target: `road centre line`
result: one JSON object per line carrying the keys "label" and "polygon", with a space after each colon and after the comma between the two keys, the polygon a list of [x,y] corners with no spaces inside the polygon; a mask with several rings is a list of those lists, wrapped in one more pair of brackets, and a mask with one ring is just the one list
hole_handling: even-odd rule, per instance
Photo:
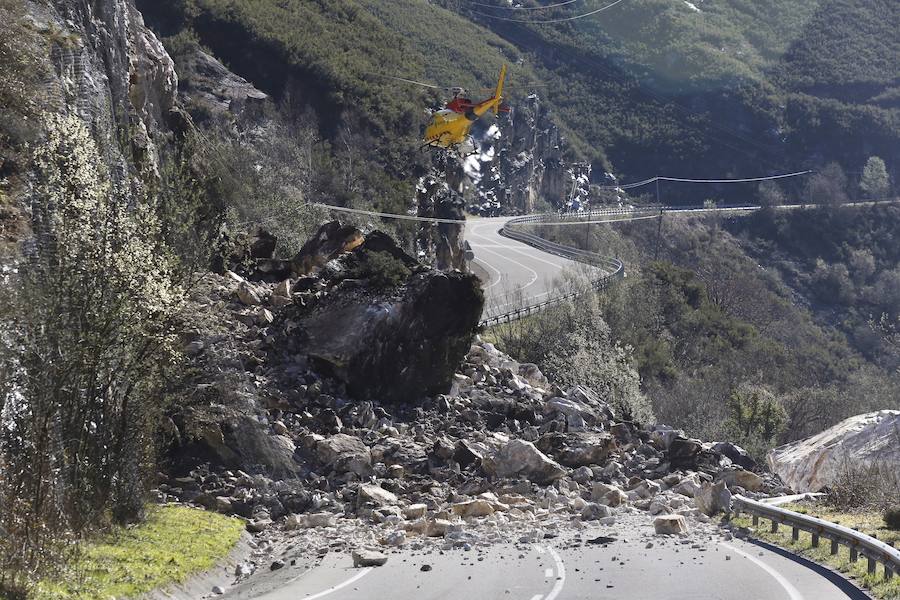
{"label": "road centre line", "polygon": [[552,547],[548,546],[547,549],[555,561],[556,565],[557,578],[555,584],[550,593],[546,596],[545,600],[555,600],[562,590],[564,586],[566,576],[564,564],[560,556]]}
{"label": "road centre line", "polygon": [[497,277],[496,281],[487,286],[485,289],[490,289],[499,284],[502,280],[503,275],[499,270],[492,265],[483,260],[478,257],[475,257],[474,261],[479,263],[496,273]]}
{"label": "road centre line", "polygon": [[522,289],[529,287],[535,283],[538,280],[539,276],[537,272],[529,267],[502,254],[495,252],[491,250],[484,250],[484,252],[497,256],[524,269],[532,274],[532,278],[527,285],[522,286]]}

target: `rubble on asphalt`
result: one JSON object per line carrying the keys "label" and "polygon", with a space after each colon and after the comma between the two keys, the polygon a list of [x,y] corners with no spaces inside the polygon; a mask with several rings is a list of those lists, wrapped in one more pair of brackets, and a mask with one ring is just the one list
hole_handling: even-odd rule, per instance
{"label": "rubble on asphalt", "polygon": [[173,416],[171,428],[179,456],[193,456],[193,462],[174,463],[169,474],[160,474],[158,501],[189,503],[245,519],[255,545],[253,558],[235,571],[239,579],[299,549],[318,558],[330,552],[353,553],[358,564],[398,548],[464,550],[502,542],[524,544],[596,527],[613,529],[626,525],[654,535],[718,535],[712,516],[729,509],[732,493],[757,498],[789,492],[777,478],[756,466],[747,454],[734,444],[701,442],[665,425],[647,426],[618,419],[604,399],[583,385],[565,389],[546,379],[536,364],[521,364],[476,336],[445,393],[397,402],[352,399],[343,382],[317,373],[305,356],[291,356],[276,346],[283,308],[322,288],[312,275],[276,282],[252,282],[229,272],[202,289],[200,304],[222,318],[184,343],[208,376],[221,375],[199,385],[217,398],[207,410]]}

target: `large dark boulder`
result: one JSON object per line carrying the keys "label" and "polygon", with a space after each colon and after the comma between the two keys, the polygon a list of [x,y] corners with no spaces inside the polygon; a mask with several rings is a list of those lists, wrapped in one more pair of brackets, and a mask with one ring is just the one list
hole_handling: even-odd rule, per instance
{"label": "large dark boulder", "polygon": [[397,288],[374,290],[362,288],[324,295],[311,311],[294,306],[285,317],[291,350],[305,353],[311,365],[320,373],[344,382],[350,395],[358,399],[376,399],[386,401],[413,402],[427,396],[445,393],[449,390],[454,372],[470,347],[485,302],[478,281],[474,276],[457,272],[445,273],[422,269]]}

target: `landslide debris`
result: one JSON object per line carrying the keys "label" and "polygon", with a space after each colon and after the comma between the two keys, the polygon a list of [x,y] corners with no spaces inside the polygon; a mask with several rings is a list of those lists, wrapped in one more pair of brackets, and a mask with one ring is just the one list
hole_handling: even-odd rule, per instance
{"label": "landslide debris", "polygon": [[[391,290],[375,289],[348,276],[359,253],[371,250],[401,252],[386,236],[370,233],[357,245],[319,243],[328,260],[314,260],[311,273],[278,281],[252,280],[233,271],[209,277],[196,292],[197,326],[185,344],[197,365],[196,400],[172,418],[171,466],[158,485],[158,500],[187,502],[244,518],[257,537],[255,557],[241,577],[293,550],[319,557],[333,551],[365,553],[393,548],[474,548],[498,542],[532,543],[571,527],[612,527],[621,522],[653,532],[693,532],[718,511],[728,511],[732,492],[758,497],[787,491],[776,477],[764,472],[736,445],[692,440],[678,430],[621,420],[601,396],[583,385],[564,389],[548,380],[535,364],[520,364],[474,334],[482,301],[471,275],[435,272],[412,261],[409,279]],[[346,241],[345,228],[328,225]],[[251,264],[244,273],[260,272]]]}

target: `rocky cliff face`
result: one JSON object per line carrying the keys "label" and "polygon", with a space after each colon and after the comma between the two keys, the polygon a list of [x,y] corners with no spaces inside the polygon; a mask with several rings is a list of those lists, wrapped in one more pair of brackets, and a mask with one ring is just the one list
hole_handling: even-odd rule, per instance
{"label": "rocky cliff face", "polygon": [[585,163],[570,162],[565,159],[567,142],[554,122],[548,106],[535,94],[516,104],[508,118],[502,118],[485,132],[481,141],[481,153],[466,159],[466,169],[474,183],[474,203],[482,213],[527,213],[549,208],[577,208],[583,206],[590,195],[591,166]]}
{"label": "rocky cliff face", "polygon": [[158,172],[161,152],[173,142],[174,134],[185,131],[191,124],[176,102],[177,78],[173,63],[158,39],[144,24],[142,17],[130,0],[106,0],[99,2],[84,0],[28,0],[26,4],[35,27],[47,41],[53,72],[46,84],[49,109],[60,112],[74,113],[87,122],[106,153],[106,157],[118,177],[125,175],[128,158],[144,175],[155,176]]}

